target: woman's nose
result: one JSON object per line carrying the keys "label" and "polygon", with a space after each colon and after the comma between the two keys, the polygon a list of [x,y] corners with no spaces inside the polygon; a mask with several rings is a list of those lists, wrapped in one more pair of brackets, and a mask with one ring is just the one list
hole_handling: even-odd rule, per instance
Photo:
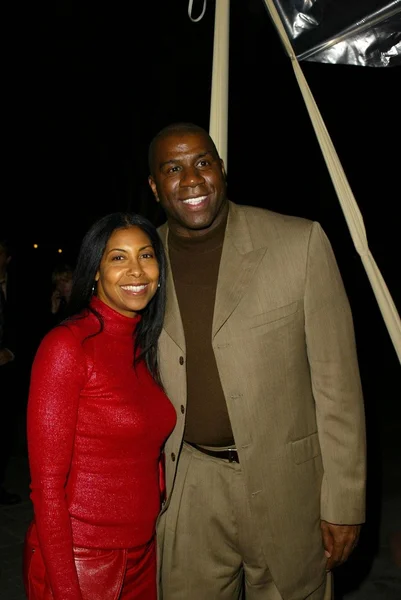
{"label": "woman's nose", "polygon": [[142,267],[140,263],[141,262],[133,262],[129,267],[129,273],[133,275],[135,277],[139,277],[142,275],[143,271]]}

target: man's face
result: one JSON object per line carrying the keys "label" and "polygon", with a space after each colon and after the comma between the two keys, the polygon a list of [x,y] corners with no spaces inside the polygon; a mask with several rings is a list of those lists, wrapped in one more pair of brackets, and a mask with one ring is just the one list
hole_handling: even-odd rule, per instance
{"label": "man's face", "polygon": [[153,164],[153,173],[149,178],[149,183],[156,198],[161,204],[167,215],[170,227],[179,235],[187,237],[201,235],[215,227],[225,218],[228,210],[224,166],[207,136],[201,132],[192,132],[188,133],[173,133],[167,137],[159,140],[155,149]]}

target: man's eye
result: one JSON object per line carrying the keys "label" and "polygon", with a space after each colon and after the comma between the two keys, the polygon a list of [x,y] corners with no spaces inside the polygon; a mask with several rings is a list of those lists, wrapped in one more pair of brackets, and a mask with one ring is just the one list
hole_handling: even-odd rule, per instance
{"label": "man's eye", "polygon": [[200,162],[199,160],[198,166],[203,167],[204,167],[209,165],[209,161],[205,160],[201,160]]}

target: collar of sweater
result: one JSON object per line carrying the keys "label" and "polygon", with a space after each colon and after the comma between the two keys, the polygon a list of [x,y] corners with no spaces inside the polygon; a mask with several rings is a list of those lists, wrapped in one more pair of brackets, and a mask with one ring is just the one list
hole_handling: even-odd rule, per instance
{"label": "collar of sweater", "polygon": [[224,240],[225,231],[227,222],[227,217],[223,222],[219,223],[215,228],[203,234],[192,237],[186,237],[178,236],[169,229],[168,238],[168,243],[169,249],[175,251],[197,253],[204,253],[212,251],[222,247]]}
{"label": "collar of sweater", "polygon": [[132,336],[137,324],[141,318],[139,314],[134,317],[129,317],[121,314],[106,304],[96,296],[93,296],[90,303],[90,307],[97,313],[99,314],[102,319],[104,327],[104,331],[115,334]]}

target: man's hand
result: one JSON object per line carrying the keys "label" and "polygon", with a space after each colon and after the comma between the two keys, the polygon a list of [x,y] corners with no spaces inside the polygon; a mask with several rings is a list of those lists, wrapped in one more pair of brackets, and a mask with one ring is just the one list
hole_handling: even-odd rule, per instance
{"label": "man's hand", "polygon": [[345,562],[348,558],[356,546],[360,535],[361,525],[339,525],[330,523],[322,519],[321,524],[323,543],[325,550],[325,554],[328,560],[327,561],[326,569],[329,571]]}

